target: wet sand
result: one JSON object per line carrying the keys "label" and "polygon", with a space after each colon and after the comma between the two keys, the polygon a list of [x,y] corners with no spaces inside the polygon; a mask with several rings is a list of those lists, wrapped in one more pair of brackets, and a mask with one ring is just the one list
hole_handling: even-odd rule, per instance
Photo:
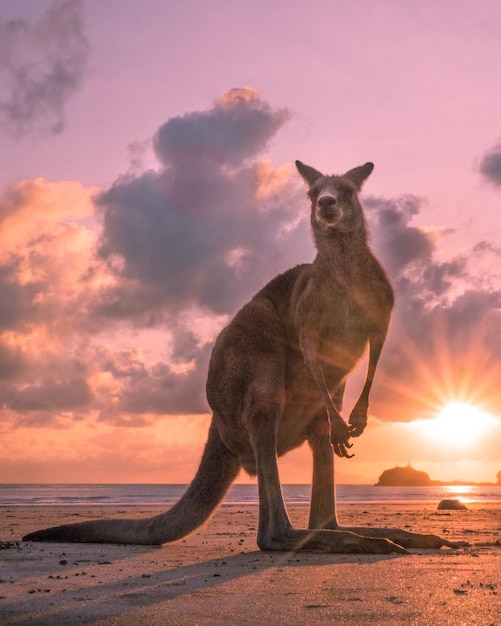
{"label": "wet sand", "polygon": [[[501,625],[501,505],[469,504],[467,511],[437,511],[436,504],[369,504],[343,505],[340,517],[343,524],[401,527],[411,531],[439,534],[462,545],[460,549],[414,550],[408,555],[381,556],[259,552],[256,547],[257,505],[223,505],[203,529],[178,542],[159,547],[105,545],[24,543],[19,540],[27,533],[46,526],[105,517],[143,517],[161,512],[159,507],[131,506],[0,507],[0,625],[24,625],[97,624],[101,625],[306,624],[332,624]],[[308,505],[288,506],[294,525],[306,525]]]}

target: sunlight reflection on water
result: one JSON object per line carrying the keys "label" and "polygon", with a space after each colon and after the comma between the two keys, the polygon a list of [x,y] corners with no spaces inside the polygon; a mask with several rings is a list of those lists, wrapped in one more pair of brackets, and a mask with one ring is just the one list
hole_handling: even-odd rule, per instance
{"label": "sunlight reflection on water", "polygon": [[449,485],[444,487],[448,497],[461,496],[462,501],[470,502],[475,500],[475,498],[468,498],[468,495],[474,496],[475,487],[466,485]]}

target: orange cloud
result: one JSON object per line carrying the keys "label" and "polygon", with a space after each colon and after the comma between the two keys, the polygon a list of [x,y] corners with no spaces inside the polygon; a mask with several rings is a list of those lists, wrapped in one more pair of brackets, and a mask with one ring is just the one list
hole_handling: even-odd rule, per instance
{"label": "orange cloud", "polygon": [[9,186],[0,199],[0,232],[1,254],[11,251],[30,240],[47,231],[56,224],[62,222],[74,222],[94,214],[92,198],[96,192],[95,188],[85,188],[81,183],[74,181],[50,182],[41,178],[20,181]]}
{"label": "orange cloud", "polygon": [[253,101],[257,101],[259,98],[259,92],[257,89],[247,86],[240,88],[233,88],[227,91],[224,91],[218,100],[216,100],[216,105],[224,107],[231,107],[240,104],[247,104]]}

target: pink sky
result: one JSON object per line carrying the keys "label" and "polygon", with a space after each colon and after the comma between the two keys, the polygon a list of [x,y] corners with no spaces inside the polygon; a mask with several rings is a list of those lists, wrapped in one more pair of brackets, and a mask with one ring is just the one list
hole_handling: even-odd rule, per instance
{"label": "pink sky", "polygon": [[[0,283],[0,482],[189,482],[196,468],[210,418],[204,396],[205,372],[212,342],[219,329],[252,294],[277,272],[313,258],[304,189],[291,165],[296,158],[328,173],[339,173],[369,160],[376,164],[363,196],[374,245],[394,281],[398,304],[374,389],[370,427],[355,444],[356,458],[337,462],[338,479],[344,482],[375,482],[383,469],[408,462],[442,480],[461,478],[492,481],[501,467],[500,204],[501,196],[501,86],[499,79],[501,5],[497,1],[265,2],[166,2],[161,0],[0,2]],[[456,400],[495,419],[489,428],[466,446],[414,434],[413,428]],[[284,481],[309,482],[309,451],[303,448],[280,461]],[[357,372],[349,386],[353,400],[362,374]]]}

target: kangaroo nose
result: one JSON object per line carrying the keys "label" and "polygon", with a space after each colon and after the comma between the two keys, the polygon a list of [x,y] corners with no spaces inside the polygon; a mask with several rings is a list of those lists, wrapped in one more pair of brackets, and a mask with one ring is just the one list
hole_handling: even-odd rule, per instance
{"label": "kangaroo nose", "polygon": [[319,197],[318,203],[319,207],[323,208],[325,207],[332,206],[336,204],[336,198],[332,196],[328,195],[325,195],[320,198]]}

